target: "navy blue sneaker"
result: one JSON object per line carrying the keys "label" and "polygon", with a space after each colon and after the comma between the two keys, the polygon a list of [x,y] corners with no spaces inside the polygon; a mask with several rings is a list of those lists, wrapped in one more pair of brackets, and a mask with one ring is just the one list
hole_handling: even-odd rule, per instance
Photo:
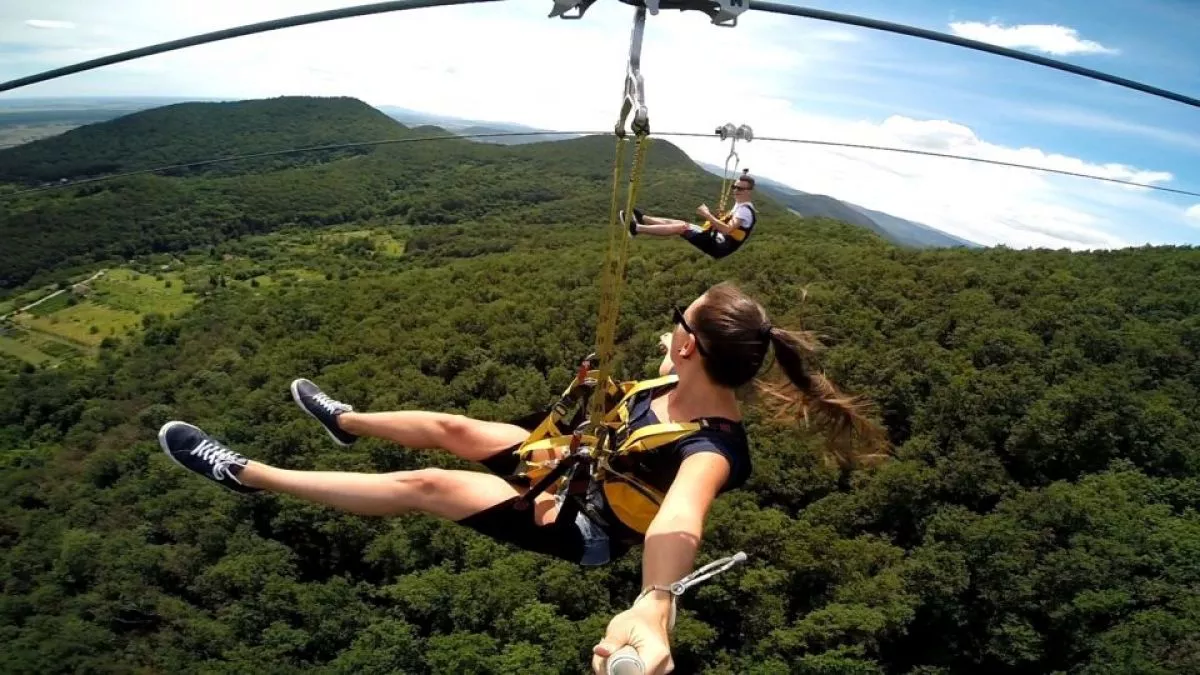
{"label": "navy blue sneaker", "polygon": [[638,234],[637,226],[641,223],[641,212],[637,209],[633,209],[634,217],[632,220],[627,220],[627,215],[624,209],[619,210],[619,218],[622,223],[626,225],[630,236],[633,237]]}
{"label": "navy blue sneaker", "polygon": [[247,458],[231,450],[194,425],[179,421],[171,421],[162,426],[158,435],[160,445],[166,454],[179,465],[210,480],[232,491],[240,493],[255,493],[261,490],[241,484],[238,475],[248,462]]}
{"label": "navy blue sneaker", "polygon": [[351,445],[359,437],[341,429],[337,421],[337,416],[344,412],[354,411],[352,406],[332,399],[323,392],[312,382],[306,379],[301,378],[293,381],[291,387],[292,396],[299,407],[322,424],[332,439],[340,445],[347,446]]}

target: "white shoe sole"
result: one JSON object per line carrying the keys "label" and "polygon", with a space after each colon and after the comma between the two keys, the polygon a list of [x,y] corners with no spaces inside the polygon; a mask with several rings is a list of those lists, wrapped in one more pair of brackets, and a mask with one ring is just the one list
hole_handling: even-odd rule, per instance
{"label": "white shoe sole", "polygon": [[166,437],[168,430],[176,425],[180,425],[197,428],[193,425],[180,421],[171,421],[162,426],[158,434],[158,439],[160,446],[166,455],[174,462],[181,467],[193,473],[192,470],[177,459],[169,448]]}
{"label": "white shoe sole", "polygon": [[305,381],[312,382],[301,378],[292,381],[290,388],[293,399],[301,410],[320,423],[322,428],[326,431],[328,436],[337,444],[343,447],[348,447],[352,444],[344,442],[335,436],[331,430],[314,414],[302,403],[301,396],[298,390],[298,386],[301,381]]}

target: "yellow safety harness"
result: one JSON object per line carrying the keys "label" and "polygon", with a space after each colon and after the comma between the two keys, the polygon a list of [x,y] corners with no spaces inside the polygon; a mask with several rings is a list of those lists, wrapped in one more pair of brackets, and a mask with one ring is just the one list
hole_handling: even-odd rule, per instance
{"label": "yellow safety harness", "polygon": [[[685,422],[661,422],[644,426],[627,433],[633,399],[644,392],[655,392],[675,385],[679,379],[673,374],[647,380],[616,383],[607,379],[603,396],[596,396],[594,389],[596,381],[590,378],[590,361],[585,361],[577,375],[543,421],[515,451],[521,461],[515,474],[534,483],[533,487],[518,502],[520,508],[527,507],[537,495],[548,490],[562,496],[586,494],[595,486],[599,487],[612,511],[625,526],[639,533],[645,533],[663,500],[664,494],[626,471],[621,471],[612,466],[615,458],[631,454],[653,452],[713,426],[713,422],[707,419]],[[599,426],[595,427],[586,422],[573,429],[564,428],[568,413],[588,395],[610,404]],[[599,514],[585,507],[588,515],[603,521]]]}

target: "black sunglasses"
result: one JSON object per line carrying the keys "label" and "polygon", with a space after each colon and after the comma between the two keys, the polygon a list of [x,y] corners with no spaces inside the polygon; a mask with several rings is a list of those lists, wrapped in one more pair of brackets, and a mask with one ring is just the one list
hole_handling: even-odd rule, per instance
{"label": "black sunglasses", "polygon": [[696,340],[697,351],[703,356],[708,357],[708,353],[704,348],[694,330],[690,327],[685,318],[683,311],[677,306],[673,306],[673,320],[675,324],[683,326],[684,331],[694,336]]}
{"label": "black sunglasses", "polygon": [[748,191],[752,189],[748,186],[742,186],[732,185],[730,189],[733,191]]}

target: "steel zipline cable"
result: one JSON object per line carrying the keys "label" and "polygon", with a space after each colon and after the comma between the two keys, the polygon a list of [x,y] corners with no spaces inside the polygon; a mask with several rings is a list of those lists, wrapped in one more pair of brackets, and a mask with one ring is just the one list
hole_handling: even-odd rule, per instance
{"label": "steel zipline cable", "polygon": [[123,62],[219,41],[276,30],[341,19],[398,11],[502,1],[498,0],[391,0],[386,2],[335,9],[265,21],[196,35],[106,56],[0,83],[0,92],[6,91]]}
{"label": "steel zipline cable", "polygon": [[[496,2],[503,0],[391,0],[384,2],[329,10],[265,21],[192,36],[115,54],[0,83],[0,92],[6,91],[122,62],[214,42],[275,30],[341,19],[408,10]],[[750,0],[748,7],[752,10],[839,23],[915,37],[1011,58],[1123,87],[1200,108],[1200,99],[1063,62],[948,34],[880,20],[780,3]],[[301,148],[206,160],[142,170],[30,189],[6,195],[10,197],[61,187],[68,187],[129,176],[300,152],[331,150],[449,138],[482,138],[508,136],[535,136],[557,134],[592,134],[605,132],[521,132],[499,134],[397,139]],[[759,140],[903,153],[970,161],[988,164],[1040,171],[1191,196],[1200,196],[1197,192],[1144,184],[1119,179],[996,160],[920,150],[794,138],[764,137]],[[675,132],[654,134],[658,136],[709,136],[705,134]],[[621,0],[627,4],[637,4],[628,0]]]}
{"label": "steel zipline cable", "polygon": [[1065,62],[954,35],[911,26],[853,15],[781,3],[750,0],[748,9],[791,16],[832,22],[898,34],[941,43],[1014,59],[1122,87],[1143,93],[1200,108],[1200,99],[1180,93]]}
{"label": "steel zipline cable", "polygon": [[[0,196],[3,201],[34,193],[74,187],[142,175],[198,168],[220,164],[294,154],[424,142],[522,137],[611,135],[611,131],[548,131],[492,132],[456,135],[451,133],[432,136],[421,136],[302,147],[221,157],[136,170],[60,183],[53,183]],[[906,154],[979,163],[1004,167],[1036,171],[1195,197],[1200,197],[1200,192],[1046,167],[969,156],[915,149],[811,139],[766,136],[756,137],[756,141],[786,143]],[[652,136],[669,137],[714,138],[712,133],[686,132],[655,132]]]}
{"label": "steel zipline cable", "polygon": [[[334,20],[407,10],[475,4],[503,0],[393,0],[385,2],[342,8],[270,20],[192,36],[98,58],[0,83],[0,93],[33,84],[122,62],[205,44],[264,32]],[[1014,59],[1122,87],[1200,108],[1200,99],[1165,89],[1064,62],[945,33],[860,16],[821,10],[783,3],[748,0],[748,10],[837,23],[909,36]],[[627,4],[638,4],[627,0],[621,0]]]}

